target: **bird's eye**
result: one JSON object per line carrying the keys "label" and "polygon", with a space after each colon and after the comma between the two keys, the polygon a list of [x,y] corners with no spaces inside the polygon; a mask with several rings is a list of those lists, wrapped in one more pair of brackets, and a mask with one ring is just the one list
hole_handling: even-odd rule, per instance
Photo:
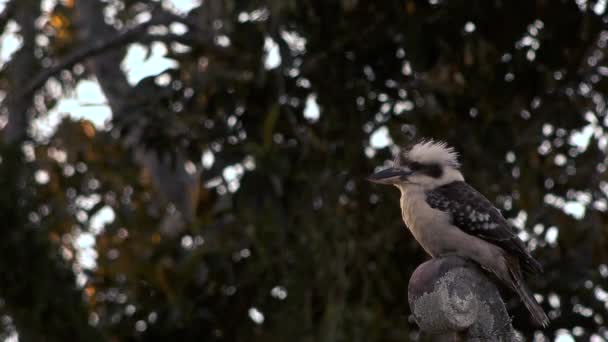
{"label": "bird's eye", "polygon": [[417,162],[412,162],[407,166],[413,171],[417,171],[421,169],[423,165]]}
{"label": "bird's eye", "polygon": [[443,172],[442,168],[439,165],[433,164],[431,165],[430,165],[425,169],[425,173],[431,177],[435,178],[439,178],[442,176]]}

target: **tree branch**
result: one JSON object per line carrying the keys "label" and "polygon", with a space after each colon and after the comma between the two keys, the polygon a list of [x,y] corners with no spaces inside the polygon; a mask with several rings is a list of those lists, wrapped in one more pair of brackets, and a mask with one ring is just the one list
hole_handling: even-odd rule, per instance
{"label": "tree branch", "polygon": [[6,3],[4,11],[0,14],[0,32],[4,31],[4,29],[8,21],[12,16],[14,12],[14,10],[16,6],[16,0],[12,0]]}
{"label": "tree branch", "polygon": [[48,79],[62,70],[69,68],[85,59],[111,49],[123,46],[132,42],[138,38],[142,34],[152,25],[157,24],[152,20],[136,26],[108,39],[95,41],[91,44],[72,53],[49,68],[44,70],[25,86],[21,92],[16,96],[21,97],[29,97],[45,84]]}
{"label": "tree branch", "polygon": [[[4,71],[7,77],[8,85],[7,89],[17,89],[17,85],[21,85],[31,78],[38,68],[39,64],[34,54],[35,38],[36,34],[35,21],[40,11],[36,8],[31,8],[30,3],[20,3],[14,1],[8,4],[4,13],[11,16],[20,27],[20,34],[22,38],[22,45],[13,55],[4,67]],[[7,124],[3,131],[3,137],[4,141],[11,144],[19,142],[25,137],[29,120],[28,110],[33,102],[31,98],[7,96],[5,110],[7,110],[9,119]]]}
{"label": "tree branch", "polygon": [[136,41],[147,42],[152,41],[175,42],[181,43],[187,45],[194,45],[198,43],[204,43],[208,46],[212,45],[211,41],[199,38],[195,33],[190,33],[182,35],[171,34],[161,35],[148,34],[147,29],[152,26],[157,25],[167,25],[173,22],[180,22],[192,29],[197,28],[185,18],[166,12],[161,12],[149,20],[136,26],[119,33],[112,37],[95,41],[89,45],[77,50],[66,57],[58,61],[52,66],[44,70],[33,79],[25,85],[23,89],[17,95],[18,98],[23,98],[31,96],[44,85],[49,78],[55,75],[62,70],[69,68],[86,59],[97,55],[109,50],[119,48]]}

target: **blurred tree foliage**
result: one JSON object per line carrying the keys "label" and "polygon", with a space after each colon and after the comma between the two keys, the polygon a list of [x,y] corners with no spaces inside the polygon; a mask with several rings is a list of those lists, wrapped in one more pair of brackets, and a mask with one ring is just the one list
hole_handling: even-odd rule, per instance
{"label": "blurred tree foliage", "polygon": [[[179,12],[170,1],[110,0],[4,0],[0,23],[4,38],[12,34],[21,44],[15,53],[3,57],[0,71],[2,144],[1,149],[0,324],[3,338],[17,331],[21,341],[148,341],[169,339],[219,341],[404,341],[420,339],[406,301],[407,280],[415,267],[427,258],[400,222],[396,191],[369,185],[363,178],[415,137],[446,139],[461,152],[465,176],[511,218],[547,272],[529,281],[554,321],[547,330],[536,331],[518,300],[508,301],[516,328],[540,341],[568,332],[580,340],[607,339],[608,275],[607,155],[608,19],[605,0],[430,1],[218,0],[192,1],[193,9]],[[32,123],[43,118],[85,79],[98,81],[113,113],[113,120],[104,130],[85,120],[64,119],[49,137],[36,135]],[[132,84],[120,64],[132,43],[149,50],[159,44],[178,65]]]}

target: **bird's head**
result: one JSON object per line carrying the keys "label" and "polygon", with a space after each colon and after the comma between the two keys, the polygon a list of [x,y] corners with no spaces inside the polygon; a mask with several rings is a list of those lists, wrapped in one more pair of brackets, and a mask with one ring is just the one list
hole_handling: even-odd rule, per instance
{"label": "bird's head", "polygon": [[459,170],[458,155],[455,150],[442,141],[424,140],[414,145],[404,152],[399,154],[395,160],[393,166],[379,171],[369,176],[368,180],[376,183],[394,185],[400,188],[406,187],[409,185],[417,185],[427,188],[432,188],[446,184],[455,181],[460,181],[465,180]]}

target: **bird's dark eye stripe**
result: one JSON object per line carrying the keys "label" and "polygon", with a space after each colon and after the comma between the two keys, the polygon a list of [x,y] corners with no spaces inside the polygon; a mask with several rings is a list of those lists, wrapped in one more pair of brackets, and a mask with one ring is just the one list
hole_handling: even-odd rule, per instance
{"label": "bird's dark eye stripe", "polygon": [[411,170],[415,171],[419,170],[423,168],[423,165],[420,163],[416,162],[412,162],[408,165]]}
{"label": "bird's dark eye stripe", "polygon": [[434,178],[440,178],[443,172],[442,169],[439,165],[435,164],[431,164],[426,167],[424,171],[426,174]]}
{"label": "bird's dark eye stripe", "polygon": [[439,178],[442,174],[442,170],[440,166],[436,164],[424,164],[417,162],[411,162],[407,164],[411,171],[419,171],[423,172],[423,173],[435,178]]}

